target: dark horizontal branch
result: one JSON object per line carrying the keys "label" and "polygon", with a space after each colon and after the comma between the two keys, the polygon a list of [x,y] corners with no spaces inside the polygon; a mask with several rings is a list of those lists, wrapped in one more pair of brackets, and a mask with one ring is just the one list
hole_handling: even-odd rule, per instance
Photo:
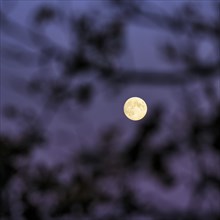
{"label": "dark horizontal branch", "polygon": [[126,71],[120,71],[118,70],[113,80],[116,84],[145,84],[157,86],[176,86],[188,84],[195,82],[197,80],[208,80],[206,79],[210,77],[217,76],[214,74],[206,77],[190,75],[187,71],[178,71],[178,70],[170,72],[158,71],[136,71],[138,70],[130,71],[132,70]]}

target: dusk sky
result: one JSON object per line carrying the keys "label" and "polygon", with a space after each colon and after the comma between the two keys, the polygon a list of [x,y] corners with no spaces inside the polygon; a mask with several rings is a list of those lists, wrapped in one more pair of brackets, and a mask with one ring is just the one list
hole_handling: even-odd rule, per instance
{"label": "dusk sky", "polygon": [[[142,122],[134,122],[127,119],[123,112],[123,107],[124,103],[129,97],[136,96],[140,97],[145,100],[148,106],[148,111],[144,121],[150,119],[153,114],[154,107],[161,105],[165,107],[166,116],[162,128],[162,132],[158,136],[158,140],[162,141],[166,141],[165,134],[172,137],[172,132],[175,127],[184,129],[181,124],[183,109],[183,105],[178,101],[182,98],[181,94],[183,87],[178,85],[174,86],[142,84],[132,84],[118,91],[109,89],[105,84],[98,82],[96,77],[92,76],[75,80],[76,85],[82,82],[88,82],[96,85],[95,96],[88,107],[81,106],[75,103],[71,103],[64,107],[59,108],[52,116],[48,123],[46,131],[50,140],[49,145],[47,149],[38,149],[32,156],[32,160],[38,163],[45,163],[50,165],[64,161],[71,157],[82,147],[88,145],[96,145],[97,139],[104,129],[113,126],[118,126],[121,131],[119,134],[121,141],[129,144],[129,142]],[[156,27],[151,28],[138,26],[134,23],[126,27],[126,50],[121,58],[116,61],[118,67],[143,71],[141,70],[170,71],[177,70],[182,66],[170,64],[162,58],[159,46],[165,39],[176,41],[173,34]],[[54,63],[49,66],[41,69],[31,63],[21,64],[11,62],[8,57],[1,53],[1,107],[10,103],[15,103],[20,109],[32,106],[36,112],[41,113],[42,108],[39,104],[41,100],[36,101],[23,96],[19,93],[25,80],[32,78],[38,71],[42,76],[59,73],[61,67]],[[1,10],[7,14],[10,18],[24,27],[31,26],[31,18],[37,7],[43,3],[56,5],[67,14],[74,14],[87,13],[93,10],[102,10],[103,5],[103,1],[99,0],[81,0],[67,1],[51,0],[45,1],[37,0],[29,1],[25,0],[15,1],[11,1],[1,0]],[[158,195],[164,205],[165,210],[171,207],[176,207],[183,210],[187,207],[190,197],[190,193],[184,181],[171,191],[168,191],[160,186],[154,181],[149,181],[147,187],[141,172],[140,172],[133,183],[139,194],[143,194],[147,196]],[[70,39],[66,28],[51,24],[46,33],[54,42],[68,50],[70,47]],[[191,160],[187,155],[178,160],[173,159],[172,164],[172,170],[180,177],[187,175],[193,167]],[[182,5],[186,1],[171,1],[173,0],[161,1],[145,1],[154,6],[156,10],[170,14]],[[18,39],[20,35],[10,38],[6,35],[1,33],[1,46],[17,42],[31,51],[35,53],[38,49],[34,43],[25,39]],[[2,121],[0,131],[13,133],[19,129],[5,119],[1,111],[1,117]],[[201,11],[206,11],[207,19],[212,17],[209,0],[205,1],[198,1],[201,6]],[[212,48],[207,44],[204,45],[200,52],[204,58],[209,57],[212,52]],[[207,105],[205,102],[200,104],[205,109]],[[188,90],[198,88],[196,84]],[[13,89],[17,84],[21,86],[17,89]],[[171,120],[174,121],[175,126],[171,125]],[[151,203],[157,203],[156,200]],[[181,164],[185,164],[184,168]]]}

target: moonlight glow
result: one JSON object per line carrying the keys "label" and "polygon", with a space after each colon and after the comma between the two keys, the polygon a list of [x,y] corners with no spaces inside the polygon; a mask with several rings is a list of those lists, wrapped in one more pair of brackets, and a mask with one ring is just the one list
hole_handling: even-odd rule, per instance
{"label": "moonlight glow", "polygon": [[143,119],[147,112],[147,106],[144,100],[138,97],[131,97],[125,102],[124,107],[124,113],[130,120],[137,121]]}

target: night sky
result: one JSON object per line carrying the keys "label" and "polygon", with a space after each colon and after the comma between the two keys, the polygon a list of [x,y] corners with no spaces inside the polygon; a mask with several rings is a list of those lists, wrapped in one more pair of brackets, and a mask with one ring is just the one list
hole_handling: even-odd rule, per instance
{"label": "night sky", "polygon": [[[184,113],[186,107],[181,100],[183,99],[182,91],[197,91],[204,87],[199,80],[186,88],[181,85],[166,85],[147,83],[135,83],[119,88],[111,88],[106,84],[101,82],[92,74],[80,77],[73,82],[74,87],[83,83],[91,83],[95,88],[95,94],[89,105],[79,105],[74,100],[54,111],[48,111],[44,116],[47,126],[43,133],[49,138],[46,148],[35,149],[30,156],[31,164],[45,164],[51,167],[69,160],[82,149],[93,148],[96,152],[97,141],[102,133],[109,128],[118,129],[118,135],[120,139],[118,143],[119,149],[129,145],[141,126],[149,121],[154,115],[155,108],[164,107],[165,115],[161,123],[161,129],[150,143],[166,143],[166,135],[171,138],[175,131],[183,131],[188,129],[186,122],[190,121]],[[17,107],[31,113],[31,108],[40,115],[43,107],[41,97],[33,99],[22,93],[25,83],[37,74],[45,78],[62,73],[62,67],[52,61],[49,66],[39,67],[37,61],[31,59],[25,63],[13,61],[1,51],[1,133],[9,134],[16,138],[23,126],[22,122],[13,123],[6,118],[3,113],[3,106],[12,103]],[[177,63],[171,64],[162,58],[160,48],[164,39],[168,39],[172,42],[176,42],[185,36],[179,35],[179,39],[168,30],[158,27],[144,27],[135,22],[131,22],[126,26],[124,42],[126,47],[123,53],[115,62],[118,69],[129,69],[139,71],[171,72],[181,69],[182,65]],[[68,15],[88,14],[94,10],[100,10],[101,17],[105,7],[103,1],[94,0],[90,1],[83,0],[63,1],[29,1],[21,0],[17,2],[1,0],[1,10],[17,23],[24,27],[30,27],[32,16],[38,7],[44,3],[57,6]],[[171,210],[186,210],[191,199],[191,192],[184,180],[170,190],[163,187],[153,179],[146,182],[141,170],[131,177],[131,185],[136,189],[138,196],[156,198],[151,201],[153,205],[158,204],[159,197],[162,211]],[[138,96],[145,100],[148,106],[148,113],[143,120],[136,122],[128,120],[123,113],[123,107],[125,100],[133,96]],[[175,174],[181,179],[188,175],[192,178],[197,178],[197,171],[193,165],[193,155],[182,154],[178,159],[172,158],[168,165]],[[58,45],[68,50],[73,46],[74,39],[70,39],[70,35],[66,26],[51,24],[45,34],[50,39]],[[11,43],[21,46],[34,54],[39,52],[37,45],[30,40],[22,38],[18,33],[11,37],[3,32],[1,36],[1,47]],[[158,1],[145,1],[161,13],[171,14],[183,5],[185,1]],[[205,15],[207,20],[212,18],[212,7],[207,0],[194,3]],[[208,44],[204,43],[200,50],[201,57],[205,59],[213,56],[213,48]],[[205,101],[201,98],[200,104],[194,108],[204,110],[205,114],[213,111]],[[219,77],[213,80],[219,96]],[[181,148],[186,144],[183,139]]]}

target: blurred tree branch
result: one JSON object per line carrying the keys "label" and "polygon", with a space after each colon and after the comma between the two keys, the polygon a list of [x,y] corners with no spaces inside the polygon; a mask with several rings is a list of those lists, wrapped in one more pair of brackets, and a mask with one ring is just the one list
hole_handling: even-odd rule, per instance
{"label": "blurred tree branch", "polygon": [[[111,72],[113,73],[112,82],[122,84],[127,84],[136,83],[156,85],[173,85],[190,84],[197,80],[207,80],[202,76],[215,76],[219,74],[220,66],[219,61],[218,63],[208,64],[197,63],[184,69],[178,69],[170,71],[164,72],[166,71],[147,70],[143,71],[134,70],[114,69],[110,69],[106,67],[99,63],[97,63],[93,60],[89,61],[83,53],[82,58],[89,67],[89,69],[101,71]],[[27,39],[29,34],[42,46],[47,48],[50,47],[53,52],[53,56],[57,56],[57,58],[64,61],[70,54],[66,49],[55,43],[49,38],[44,35],[40,34],[32,29],[28,29],[13,21],[8,20],[5,15],[1,11],[1,18],[3,22],[3,26],[8,26],[6,30],[17,30],[16,32],[21,34],[22,37],[26,35]],[[137,14],[143,14],[146,18],[147,21],[151,21],[153,25],[161,24],[165,24],[165,28],[169,27],[172,28],[179,28],[180,32],[185,32],[185,28],[189,25],[195,26],[194,30],[197,34],[197,32],[207,32],[208,29],[208,35],[211,29],[213,34],[218,36],[220,27],[215,27],[209,26],[205,24],[198,24],[194,22],[190,21],[180,21],[173,19],[175,18],[164,17],[161,15],[149,12],[138,11]],[[188,75],[191,73],[198,76],[196,77]],[[11,49],[12,54],[14,49]],[[23,56],[27,56],[25,53]],[[196,27],[199,28],[197,31]],[[19,53],[24,53],[23,51]]]}
{"label": "blurred tree branch", "polygon": [[[220,32],[218,16],[216,20],[210,23],[202,19],[191,9],[183,8],[183,13],[171,15],[161,14],[143,8],[134,1],[112,0],[115,4],[119,4],[121,12],[118,16],[113,17],[113,21],[104,22],[85,15],[77,19],[67,17],[63,18],[68,27],[72,37],[74,32],[78,41],[67,49],[58,44],[41,32],[41,27],[47,25],[49,21],[55,21],[60,15],[58,11],[52,7],[40,7],[33,15],[34,20],[32,28],[23,26],[14,21],[9,20],[1,10],[0,15],[2,27],[6,34],[18,41],[18,45],[22,41],[33,43],[39,53],[33,54],[40,60],[39,65],[50,60],[57,61],[62,66],[60,73],[47,79],[35,75],[27,84],[27,96],[40,92],[46,104],[43,106],[42,117],[36,117],[31,114],[18,114],[17,107],[9,106],[6,110],[6,116],[14,120],[19,117],[26,121],[25,130],[20,135],[20,139],[16,140],[9,136],[0,135],[1,150],[0,183],[2,187],[1,198],[3,217],[10,218],[10,213],[6,188],[14,177],[20,177],[26,186],[21,193],[22,214],[28,220],[34,212],[36,220],[41,217],[40,207],[49,217],[65,217],[69,215],[72,220],[74,214],[78,220],[86,217],[97,220],[94,210],[101,205],[111,206],[110,211],[102,219],[129,219],[137,214],[150,217],[154,219],[206,219],[212,220],[219,218],[219,209],[205,209],[203,217],[196,207],[202,208],[202,202],[208,202],[205,193],[210,185],[219,193],[219,174],[210,173],[205,163],[205,153],[213,152],[211,159],[214,165],[218,166],[214,156],[219,157],[219,111],[211,112],[210,117],[202,117],[198,108],[199,101],[193,102],[189,101],[192,96],[186,97],[188,105],[184,102],[184,116],[188,119],[183,123],[174,123],[173,132],[167,136],[167,140],[156,144],[151,140],[160,133],[163,122],[164,112],[160,109],[153,109],[152,117],[141,124],[137,128],[137,132],[129,143],[121,151],[113,147],[119,143],[117,137],[118,129],[112,128],[100,136],[94,146],[88,146],[76,155],[76,158],[66,161],[61,169],[54,168],[52,173],[44,167],[35,167],[39,175],[32,174],[28,162],[23,170],[17,168],[14,162],[22,158],[30,156],[33,149],[44,144],[47,138],[44,133],[52,114],[64,103],[71,99],[75,99],[78,104],[88,104],[94,95],[94,85],[87,83],[77,86],[72,83],[78,76],[82,77],[94,75],[114,88],[118,86],[138,84],[162,85],[169,86],[190,85],[198,81],[204,84],[211,78],[218,79],[220,65],[218,56],[216,62],[200,62],[194,43],[189,38],[185,44],[179,44],[177,49],[171,41],[167,49],[171,57],[178,57],[183,63],[185,68],[168,71],[125,69],[116,67],[114,60],[118,58],[125,49],[123,43],[125,26],[133,22],[146,26],[150,25],[169,31],[173,34],[180,33],[196,39],[206,35],[214,44],[219,41]],[[180,159],[183,153],[194,155],[192,163],[198,178],[190,182],[186,187],[192,190],[191,197],[200,195],[202,200],[190,203],[185,212],[176,211],[174,206],[168,211],[164,213],[156,206],[159,204],[166,205],[167,201],[163,202],[159,197],[155,198],[149,197],[141,201],[137,192],[130,184],[142,173],[147,185],[151,178],[167,190],[185,181],[184,176],[180,181],[170,168],[169,164],[173,157]],[[4,46],[9,58],[18,59],[18,63],[32,55],[21,47],[8,48]],[[208,89],[206,98],[213,109],[219,109],[219,101],[215,91]],[[50,198],[55,198],[56,203],[52,203],[51,207],[46,207],[46,202],[39,201],[31,200],[33,193],[41,198],[43,193]],[[70,180],[62,182],[60,175],[65,174],[66,171]],[[219,199],[212,198],[212,202],[219,202]],[[116,195],[110,189],[116,190]],[[75,172],[71,172],[74,167]]]}

